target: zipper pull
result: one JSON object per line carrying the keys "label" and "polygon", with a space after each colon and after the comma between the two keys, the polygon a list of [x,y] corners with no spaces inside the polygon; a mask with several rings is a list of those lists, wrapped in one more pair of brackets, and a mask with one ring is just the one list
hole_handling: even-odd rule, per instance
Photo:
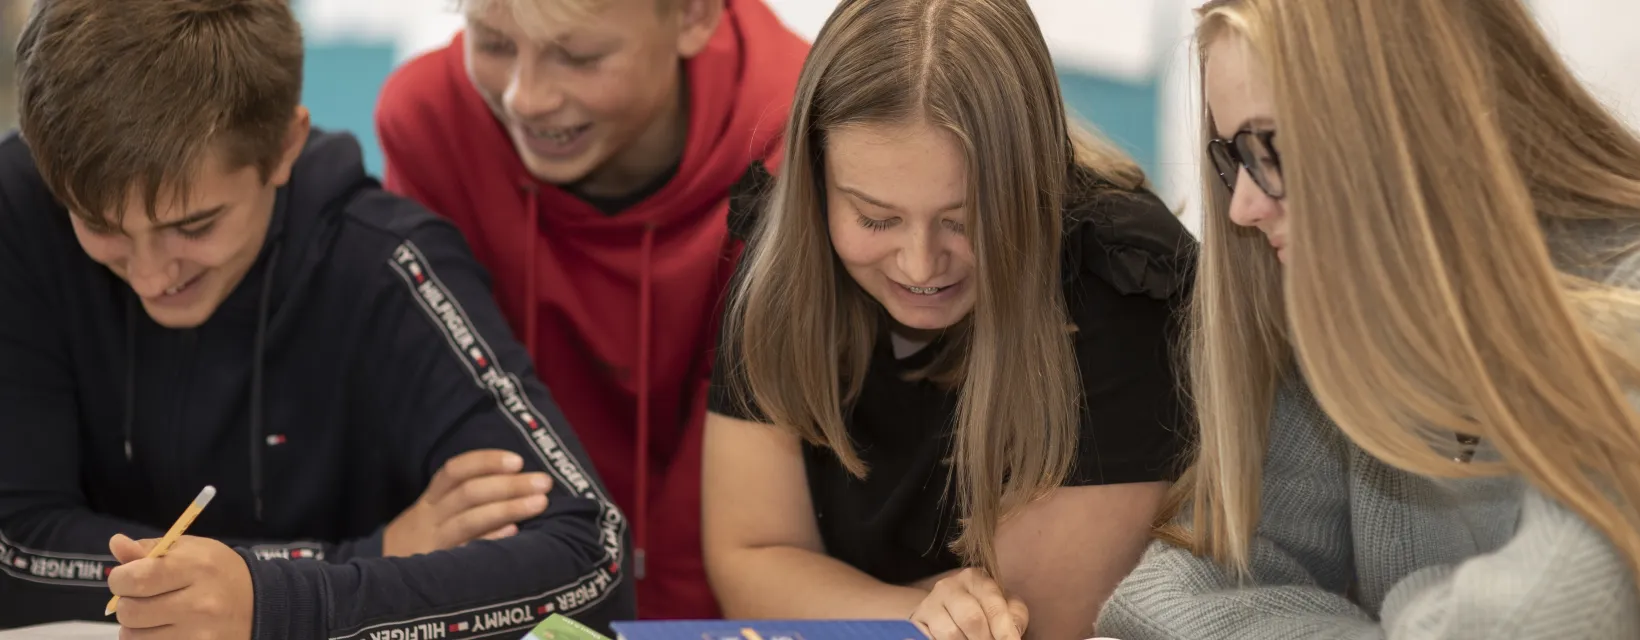
{"label": "zipper pull", "polygon": [[133,447],[129,438],[124,441],[124,453],[127,460],[129,462],[133,460]]}

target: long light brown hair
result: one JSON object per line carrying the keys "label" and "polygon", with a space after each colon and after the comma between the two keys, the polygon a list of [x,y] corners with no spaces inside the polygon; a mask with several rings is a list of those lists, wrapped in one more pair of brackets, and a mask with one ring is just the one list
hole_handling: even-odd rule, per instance
{"label": "long light brown hair", "polygon": [[[1640,382],[1634,285],[1608,287],[1593,280],[1632,250],[1640,207],[1640,142],[1576,81],[1519,0],[1221,0],[1205,5],[1197,39],[1201,52],[1220,37],[1239,37],[1271,78],[1285,182],[1291,258],[1284,275],[1261,237],[1228,221],[1228,192],[1215,176],[1204,175],[1207,209],[1192,321],[1191,375],[1201,433],[1199,456],[1175,495],[1192,504],[1189,521],[1164,533],[1246,576],[1273,396],[1283,377],[1301,373],[1320,405],[1354,443],[1389,465],[1434,478],[1517,473],[1600,529],[1640,572],[1640,465],[1640,417],[1623,392]],[[1477,435],[1501,452],[1500,463],[1455,462],[1456,433]]]}
{"label": "long light brown hair", "polygon": [[860,394],[883,310],[841,267],[831,245],[823,203],[825,134],[846,126],[927,122],[952,133],[963,149],[968,170],[969,235],[976,258],[976,305],[970,317],[954,329],[928,377],[961,388],[952,459],[964,529],[952,548],[968,562],[996,571],[992,540],[1001,518],[1062,483],[1076,451],[1080,394],[1059,270],[1063,203],[1072,156],[1116,188],[1137,189],[1145,181],[1137,166],[1091,135],[1067,123],[1055,72],[1035,19],[1025,0],[844,0],[823,27],[802,70],[786,135],[787,146],[781,169],[744,259],[746,274],[729,303],[725,348],[735,351],[754,406],[770,421],[812,443],[830,448],[850,472],[862,478],[868,471],[849,438],[843,417]]}

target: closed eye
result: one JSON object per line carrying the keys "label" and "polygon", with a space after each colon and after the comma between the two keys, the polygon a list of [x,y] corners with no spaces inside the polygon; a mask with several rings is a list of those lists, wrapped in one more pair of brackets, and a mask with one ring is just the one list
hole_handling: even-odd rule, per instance
{"label": "closed eye", "polygon": [[510,55],[515,51],[512,43],[508,41],[496,40],[481,40],[476,43],[476,48],[481,52],[486,54],[499,56],[506,55]]}
{"label": "closed eye", "polygon": [[563,52],[560,57],[567,65],[577,68],[589,68],[598,64],[605,56],[601,54],[588,56],[580,56],[571,54],[567,52]]}
{"label": "closed eye", "polygon": [[897,218],[883,219],[878,219],[869,217],[862,214],[858,214],[857,218],[860,225],[865,228],[871,231],[880,231],[885,230],[893,226],[898,220]]}
{"label": "closed eye", "polygon": [[81,226],[88,232],[93,235],[101,237],[110,237],[122,234],[121,230],[110,226],[85,222]]}
{"label": "closed eye", "polygon": [[197,226],[187,227],[179,227],[175,229],[181,236],[191,239],[199,239],[204,237],[210,233],[214,228],[217,220],[213,219]]}

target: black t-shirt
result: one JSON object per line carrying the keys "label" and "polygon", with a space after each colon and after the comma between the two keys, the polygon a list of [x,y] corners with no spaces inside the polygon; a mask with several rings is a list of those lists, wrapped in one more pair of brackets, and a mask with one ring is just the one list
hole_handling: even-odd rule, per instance
{"label": "black t-shirt", "polygon": [[[1084,399],[1080,444],[1067,487],[1172,480],[1190,434],[1176,363],[1181,307],[1189,289],[1196,242],[1154,194],[1114,192],[1086,180],[1080,194],[1069,201],[1063,256],[1065,290]],[[907,381],[904,375],[926,366],[943,345],[937,341],[904,359],[896,359],[884,321],[880,330],[859,399],[844,415],[849,432],[870,472],[864,481],[850,475],[828,448],[802,445],[809,489],[827,553],[882,581],[901,585],[962,566],[948,546],[959,533],[954,481],[947,481],[958,394],[929,381]],[[735,365],[721,360],[716,363],[708,408],[724,416],[759,420],[741,410],[742,382],[724,379]],[[745,207],[731,215],[731,227],[745,231],[753,198],[734,198],[731,204]]]}
{"label": "black t-shirt", "polygon": [[591,205],[606,216],[615,216],[628,210],[662,190],[677,174],[680,166],[674,165],[648,183],[633,192],[616,196],[594,196],[585,193],[577,187],[573,186],[566,188],[570,193]]}

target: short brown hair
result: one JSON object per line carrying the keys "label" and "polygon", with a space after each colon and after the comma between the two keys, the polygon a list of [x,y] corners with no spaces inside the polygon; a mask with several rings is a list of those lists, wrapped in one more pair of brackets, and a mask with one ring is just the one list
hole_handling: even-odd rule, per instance
{"label": "short brown hair", "polygon": [[17,47],[19,127],[50,190],[76,214],[100,225],[117,226],[132,188],[140,188],[149,218],[154,219],[161,188],[186,198],[192,173],[200,167],[211,150],[220,149],[232,169],[256,165],[265,181],[281,159],[286,133],[301,96],[303,56],[302,34],[286,0],[38,0]]}

